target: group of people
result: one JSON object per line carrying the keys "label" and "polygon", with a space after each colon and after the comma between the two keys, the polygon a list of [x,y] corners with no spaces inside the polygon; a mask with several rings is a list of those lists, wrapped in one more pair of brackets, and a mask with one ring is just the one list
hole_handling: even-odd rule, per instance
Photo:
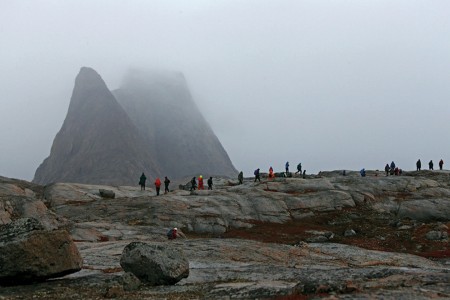
{"label": "group of people", "polygon": [[[416,170],[419,171],[421,170],[421,162],[419,158],[418,161],[416,163]],[[428,162],[429,168],[429,170],[434,170],[434,164],[432,160],[430,160],[429,164]],[[442,158],[439,162],[439,169],[442,170],[443,170],[443,166],[444,162]]]}
{"label": "group of people", "polygon": [[[141,186],[141,190],[145,190],[146,182],[147,178],[143,172],[141,176],[140,175],[139,185]],[[160,196],[161,181],[159,177],[157,177],[154,183],[157,197],[159,194]],[[165,189],[164,194],[165,192],[165,194],[169,192],[169,187],[170,181],[166,175],[165,177],[164,181]]]}
{"label": "group of people", "polygon": [[[198,187],[197,184],[196,177],[194,176],[191,181],[191,184],[190,191],[192,191],[198,188],[198,190],[204,190],[203,176],[201,174],[198,179]],[[208,190],[212,190],[213,182],[213,178],[211,177],[207,180]]]}
{"label": "group of people", "polygon": [[[304,179],[306,176],[306,170],[303,170],[303,174],[302,171],[302,165],[300,162],[297,166],[297,172],[296,170],[295,174],[302,174]],[[259,182],[261,181],[260,176],[260,168],[257,168],[254,172],[254,182],[258,181]],[[272,166],[270,166],[268,174],[268,179],[272,179],[276,177]],[[291,177],[291,175],[289,172],[289,162],[286,162],[285,166],[285,170],[284,177]],[[238,180],[239,184],[243,184],[243,172],[241,171],[238,176]]]}

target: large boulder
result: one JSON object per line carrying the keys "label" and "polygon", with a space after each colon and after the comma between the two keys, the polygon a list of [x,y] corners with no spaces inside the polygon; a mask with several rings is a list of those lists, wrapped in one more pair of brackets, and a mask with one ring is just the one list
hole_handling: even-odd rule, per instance
{"label": "large boulder", "polygon": [[132,242],[125,247],[122,253],[120,263],[124,271],[133,273],[137,277],[143,282],[152,285],[171,285],[175,284],[184,278],[187,278],[189,274],[189,263],[182,250],[174,244],[158,244],[152,245],[141,242]]}
{"label": "large boulder", "polygon": [[0,284],[17,284],[38,281],[62,276],[79,271],[82,266],[82,259],[76,246],[67,232],[63,230],[55,230],[53,231],[45,230],[43,225],[33,218],[22,218],[6,225],[0,226]]}

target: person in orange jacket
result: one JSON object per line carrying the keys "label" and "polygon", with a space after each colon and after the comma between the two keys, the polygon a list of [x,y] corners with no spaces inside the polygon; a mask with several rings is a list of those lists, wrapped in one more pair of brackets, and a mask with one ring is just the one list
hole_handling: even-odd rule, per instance
{"label": "person in orange jacket", "polygon": [[156,191],[156,195],[158,196],[160,192],[160,190],[161,182],[159,178],[160,177],[156,178],[154,185],[155,184]]}
{"label": "person in orange jacket", "polygon": [[202,175],[200,175],[198,181],[198,190],[204,190],[203,178]]}

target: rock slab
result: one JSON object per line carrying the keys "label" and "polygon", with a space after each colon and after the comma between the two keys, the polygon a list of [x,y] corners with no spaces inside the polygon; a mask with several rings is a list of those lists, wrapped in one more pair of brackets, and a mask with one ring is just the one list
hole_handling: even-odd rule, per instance
{"label": "rock slab", "polygon": [[78,250],[67,231],[61,230],[48,231],[44,229],[43,225],[33,218],[23,218],[6,225],[0,226],[0,284],[18,284],[44,280],[62,276],[81,270],[82,264],[82,259]]}
{"label": "rock slab", "polygon": [[182,279],[189,277],[189,263],[182,249],[172,244],[155,244],[151,245],[143,242],[132,242],[125,247],[122,253],[120,264],[125,272],[131,272],[143,282],[150,285],[174,285]]}

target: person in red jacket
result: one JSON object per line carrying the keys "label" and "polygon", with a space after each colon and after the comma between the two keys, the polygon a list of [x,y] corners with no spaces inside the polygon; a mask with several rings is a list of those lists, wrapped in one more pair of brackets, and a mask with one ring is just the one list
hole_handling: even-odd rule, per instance
{"label": "person in red jacket", "polygon": [[275,177],[274,172],[272,166],[270,166],[269,171],[269,179],[271,179]]}
{"label": "person in red jacket", "polygon": [[160,190],[161,182],[159,178],[160,177],[156,178],[154,185],[155,184],[156,191],[156,195],[158,196],[160,192]]}
{"label": "person in red jacket", "polygon": [[198,190],[204,190],[203,178],[202,175],[200,175],[198,181]]}

